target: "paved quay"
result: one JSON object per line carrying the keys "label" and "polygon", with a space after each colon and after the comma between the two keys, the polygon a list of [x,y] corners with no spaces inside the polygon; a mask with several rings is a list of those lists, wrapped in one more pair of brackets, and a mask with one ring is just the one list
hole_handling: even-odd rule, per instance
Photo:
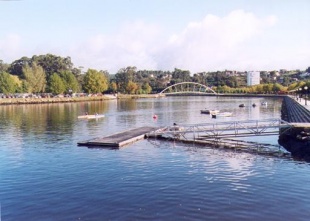
{"label": "paved quay", "polygon": [[291,98],[296,100],[300,105],[304,107],[310,111],[310,100],[307,100],[307,101],[303,98],[297,98],[299,99],[292,97]]}
{"label": "paved quay", "polygon": [[281,115],[282,119],[288,122],[305,123],[310,123],[310,106],[306,105],[306,101],[302,98],[295,98],[291,96],[286,96],[283,101]]}

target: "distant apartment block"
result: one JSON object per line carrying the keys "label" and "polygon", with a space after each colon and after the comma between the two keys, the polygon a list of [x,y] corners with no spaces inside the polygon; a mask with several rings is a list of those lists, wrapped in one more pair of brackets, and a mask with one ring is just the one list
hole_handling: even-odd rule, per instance
{"label": "distant apartment block", "polygon": [[256,71],[249,71],[251,72],[247,72],[247,86],[250,86],[260,84],[260,72]]}

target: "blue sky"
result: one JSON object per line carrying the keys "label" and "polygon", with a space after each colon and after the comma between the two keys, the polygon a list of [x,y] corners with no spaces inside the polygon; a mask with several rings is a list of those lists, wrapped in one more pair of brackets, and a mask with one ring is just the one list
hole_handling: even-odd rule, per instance
{"label": "blue sky", "polygon": [[193,73],[204,71],[212,71],[229,69],[242,71],[257,70],[299,69],[304,70],[310,66],[310,0],[161,0],[36,0],[4,1],[0,0],[0,60],[10,63],[24,56],[30,57],[37,55],[49,53],[65,57],[69,56],[76,67],[93,68],[99,70],[106,70],[113,74],[122,68],[129,66],[135,66],[140,70],[144,69],[153,70],[172,70],[176,68],[189,70]]}

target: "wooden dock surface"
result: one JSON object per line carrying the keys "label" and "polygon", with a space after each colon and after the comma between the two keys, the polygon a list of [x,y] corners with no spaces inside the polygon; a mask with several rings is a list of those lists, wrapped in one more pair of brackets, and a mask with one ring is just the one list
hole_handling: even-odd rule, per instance
{"label": "wooden dock surface", "polygon": [[145,135],[146,134],[157,129],[159,129],[155,127],[141,127],[137,128],[118,133],[114,134],[111,135],[106,137],[98,138],[91,139],[86,141],[78,142],[78,145],[83,146],[95,146],[116,147],[121,147],[130,143],[132,143],[139,140],[144,139]]}

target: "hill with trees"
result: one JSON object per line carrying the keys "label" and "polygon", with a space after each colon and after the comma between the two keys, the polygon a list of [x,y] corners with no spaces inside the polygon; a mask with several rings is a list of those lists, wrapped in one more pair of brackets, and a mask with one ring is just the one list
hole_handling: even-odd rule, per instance
{"label": "hill with trees", "polygon": [[173,71],[153,70],[139,70],[133,66],[122,68],[114,75],[102,70],[88,69],[84,74],[80,68],[75,68],[70,57],[62,57],[50,54],[45,55],[35,55],[30,58],[24,57],[7,64],[0,60],[0,93],[4,94],[25,93],[38,94],[36,93],[67,94],[78,93],[82,92],[91,94],[98,93],[148,94],[153,93],[157,93],[171,85],[182,82],[194,82],[206,85],[221,93],[274,93],[285,92],[299,89],[307,85],[310,89],[310,66],[304,71],[295,70],[291,71],[281,70],[281,74],[277,71],[261,71],[261,84],[252,86],[246,86],[246,72],[229,71],[203,72],[191,74],[190,71],[175,68]]}

